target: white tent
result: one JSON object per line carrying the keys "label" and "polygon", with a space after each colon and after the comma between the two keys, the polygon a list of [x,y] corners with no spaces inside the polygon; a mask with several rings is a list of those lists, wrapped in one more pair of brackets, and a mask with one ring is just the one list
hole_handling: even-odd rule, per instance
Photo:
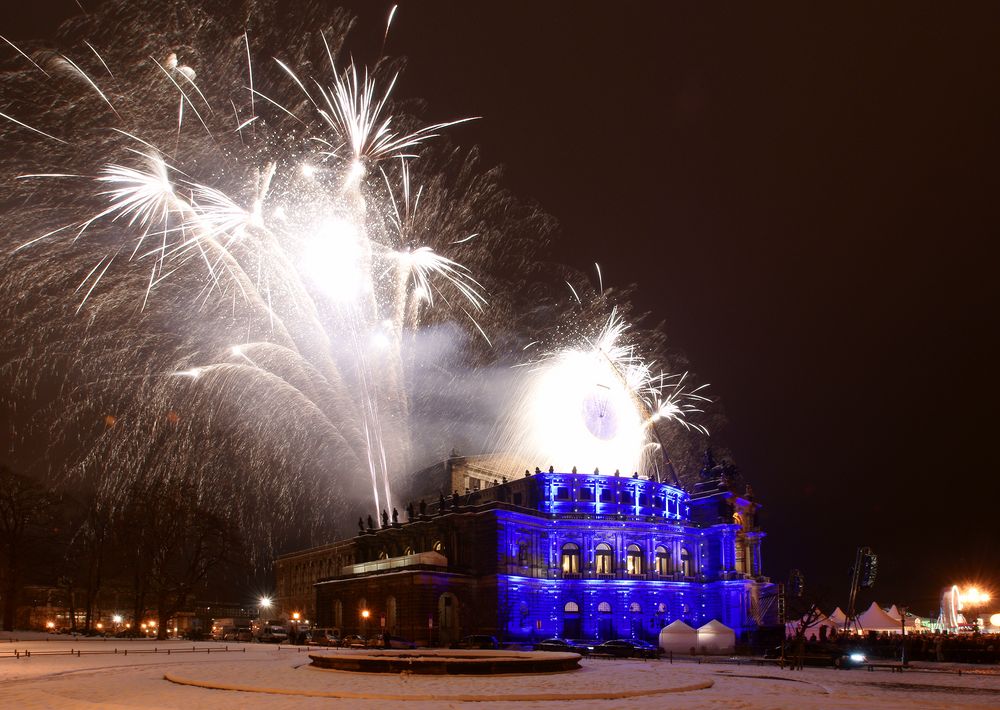
{"label": "white tent", "polygon": [[872,602],[871,606],[857,618],[857,626],[864,632],[872,631],[896,633],[901,633],[901,626],[898,618],[895,619],[878,606],[877,602]]}
{"label": "white tent", "polygon": [[703,653],[730,653],[734,651],[735,645],[735,634],[734,630],[714,619],[697,629],[697,636],[698,650]]}
{"label": "white tent", "polygon": [[692,648],[697,648],[698,644],[698,632],[679,618],[660,630],[659,645],[666,651],[672,651],[684,653],[690,653]]}
{"label": "white tent", "polygon": [[887,611],[888,616],[894,619],[898,622],[901,620],[902,616],[895,604],[893,604]]}
{"label": "white tent", "polygon": [[833,622],[839,626],[839,628],[843,629],[847,619],[846,613],[842,611],[840,607],[838,607],[830,614],[829,619]]}

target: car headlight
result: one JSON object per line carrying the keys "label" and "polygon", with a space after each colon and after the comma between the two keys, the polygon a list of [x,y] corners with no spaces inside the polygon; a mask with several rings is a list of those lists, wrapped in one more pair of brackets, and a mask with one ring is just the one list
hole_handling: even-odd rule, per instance
{"label": "car headlight", "polygon": [[851,653],[849,657],[851,661],[858,663],[862,663],[866,660],[866,656],[861,653]]}

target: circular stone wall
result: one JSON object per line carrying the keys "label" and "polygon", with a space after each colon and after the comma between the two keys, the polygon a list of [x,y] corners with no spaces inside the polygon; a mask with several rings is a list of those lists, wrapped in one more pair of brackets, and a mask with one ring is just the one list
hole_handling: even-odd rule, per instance
{"label": "circular stone wall", "polygon": [[313,666],[324,669],[343,671],[375,673],[396,673],[407,672],[415,674],[442,675],[482,675],[548,673],[569,671],[579,669],[580,654],[551,652],[527,652],[483,650],[385,650],[381,651],[343,652],[324,654],[310,654]]}

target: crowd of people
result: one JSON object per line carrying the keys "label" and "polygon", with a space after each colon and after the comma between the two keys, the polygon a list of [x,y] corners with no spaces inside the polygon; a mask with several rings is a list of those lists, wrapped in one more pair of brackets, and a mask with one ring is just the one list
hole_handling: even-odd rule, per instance
{"label": "crowd of people", "polygon": [[856,650],[864,652],[869,659],[894,660],[898,661],[904,658],[909,662],[926,661],[995,664],[1000,663],[1000,634],[987,634],[909,633],[904,638],[903,634],[870,632],[865,635],[841,633],[834,632],[824,639],[811,635],[804,645],[806,655],[819,654],[833,646],[843,650]]}

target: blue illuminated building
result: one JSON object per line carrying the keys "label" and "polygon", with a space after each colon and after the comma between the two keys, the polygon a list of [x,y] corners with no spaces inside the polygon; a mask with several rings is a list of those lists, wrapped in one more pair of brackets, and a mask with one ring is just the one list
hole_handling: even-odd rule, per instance
{"label": "blue illuminated building", "polygon": [[678,618],[696,627],[716,618],[740,634],[775,622],[774,585],[761,572],[761,542],[765,534],[755,527],[756,504],[748,488],[737,495],[724,467],[715,466],[689,491],[657,481],[614,475],[540,472],[459,495],[444,496],[399,515],[403,520],[363,527],[356,538],[281,557],[277,563],[280,602],[314,617],[320,625],[340,628],[345,633],[370,633],[381,629],[425,643],[447,643],[469,633],[493,634],[504,640],[530,640],[553,636],[588,639],[629,638],[656,639],[661,628]]}

